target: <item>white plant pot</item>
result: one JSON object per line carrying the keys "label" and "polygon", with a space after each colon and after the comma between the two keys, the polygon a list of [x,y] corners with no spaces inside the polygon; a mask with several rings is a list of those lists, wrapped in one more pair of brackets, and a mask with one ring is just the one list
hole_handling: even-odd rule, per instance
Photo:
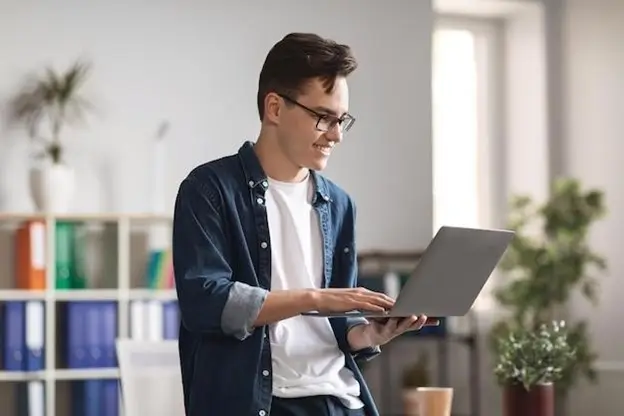
{"label": "white plant pot", "polygon": [[37,211],[48,213],[65,213],[69,212],[73,200],[75,185],[75,172],[71,167],[63,164],[56,164],[52,163],[32,168],[30,172],[30,183],[31,195]]}

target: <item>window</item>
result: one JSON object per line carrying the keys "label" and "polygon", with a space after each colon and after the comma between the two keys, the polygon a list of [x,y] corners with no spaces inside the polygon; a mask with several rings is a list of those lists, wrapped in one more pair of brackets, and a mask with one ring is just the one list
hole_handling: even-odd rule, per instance
{"label": "window", "polygon": [[[497,77],[496,56],[497,26],[488,22],[454,22],[442,21],[437,25],[433,38],[433,196],[434,234],[441,225],[453,225],[473,227],[489,227],[498,225],[493,215],[493,204],[494,180],[493,162],[495,155],[492,139],[496,131],[495,90]],[[483,292],[474,308],[489,308],[491,284]]]}

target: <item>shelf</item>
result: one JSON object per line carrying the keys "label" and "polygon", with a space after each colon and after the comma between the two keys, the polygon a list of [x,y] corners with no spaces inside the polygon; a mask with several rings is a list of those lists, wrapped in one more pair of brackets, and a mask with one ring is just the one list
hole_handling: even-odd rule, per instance
{"label": "shelf", "polygon": [[0,371],[0,382],[24,382],[29,381],[44,380],[48,372],[44,371],[25,372],[9,371]]}
{"label": "shelf", "polygon": [[[140,289],[132,289],[127,292],[129,300],[157,300],[162,301],[175,300],[177,299],[177,295],[174,289],[166,290]],[[124,292],[122,292],[123,297]]]}
{"label": "shelf", "polygon": [[132,221],[159,222],[166,222],[172,220],[171,215],[147,213],[77,213],[59,214],[37,213],[26,213],[0,212],[0,222],[18,222],[31,220],[44,219],[68,221],[87,221],[110,222],[117,221],[121,219],[126,219]]}
{"label": "shelf", "polygon": [[61,301],[84,300],[115,300],[119,298],[119,290],[115,289],[75,289],[73,290],[58,290],[51,293],[50,295],[53,299]]}
{"label": "shelf", "polygon": [[88,369],[56,369],[51,372],[53,378],[57,380],[75,380],[98,379],[115,379],[119,377],[119,372],[117,368],[90,368]]}
{"label": "shelf", "polygon": [[152,300],[165,301],[176,300],[176,292],[172,289],[163,290],[157,289],[131,289],[127,290],[119,289],[88,289],[58,290],[49,292],[43,291],[10,289],[0,290],[0,301],[11,301],[44,300],[48,299],[54,301],[91,300],[95,301],[102,300]]}
{"label": "shelf", "polygon": [[30,290],[9,289],[0,290],[0,301],[11,301],[44,300],[46,297],[46,291]]}
{"label": "shelf", "polygon": [[[145,277],[152,265],[154,250],[169,250],[172,219],[171,215],[146,213],[81,213],[61,214],[0,212],[0,295],[0,302],[21,301],[41,301],[44,305],[43,315],[44,335],[44,360],[46,367],[39,371],[0,371],[0,397],[14,403],[19,397],[13,383],[39,381],[44,387],[45,415],[58,416],[65,414],[75,392],[67,386],[74,381],[102,379],[115,380],[120,377],[118,368],[67,368],[65,331],[69,321],[65,317],[67,303],[72,301],[115,302],[116,338],[129,338],[136,329],[139,339],[143,330],[152,338],[155,331],[152,324],[146,328],[136,327],[132,321],[133,314],[152,313],[159,309],[149,301],[163,302],[163,309],[173,306],[164,304],[177,299],[175,289],[151,289]],[[44,268],[45,283],[38,280],[35,287],[48,287],[43,290],[23,290],[14,288],[19,284],[16,278],[16,238],[22,224],[34,220],[43,221],[43,227],[36,227],[36,232],[44,228],[43,239],[36,240],[38,245],[30,245],[30,256],[37,259],[38,269]],[[83,289],[57,289],[57,243],[67,244],[66,240],[60,240],[56,233],[59,228],[59,222],[70,222],[77,225],[73,229],[80,240],[80,260],[84,279],[80,284],[87,287]],[[170,285],[169,276],[162,269],[157,276],[162,285]],[[145,305],[135,304],[136,301],[148,301]]]}
{"label": "shelf", "polygon": [[54,380],[76,380],[99,379],[115,379],[119,377],[119,372],[117,368],[91,368],[87,369],[55,369],[57,370],[26,372],[0,371],[0,381],[8,382],[23,382],[28,381],[45,380],[47,376]]}

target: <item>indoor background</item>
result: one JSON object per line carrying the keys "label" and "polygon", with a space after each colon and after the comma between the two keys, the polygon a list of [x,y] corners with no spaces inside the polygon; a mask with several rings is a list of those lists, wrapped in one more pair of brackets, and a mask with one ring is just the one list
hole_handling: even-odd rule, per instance
{"label": "indoor background", "polygon": [[[591,227],[588,244],[608,262],[608,269],[596,273],[600,284],[596,306],[575,294],[565,308],[571,319],[586,321],[597,358],[593,365],[599,379],[592,385],[581,378],[567,398],[566,415],[618,416],[624,407],[624,336],[619,320],[624,284],[617,279],[624,270],[624,258],[620,252],[624,242],[624,148],[621,98],[624,94],[624,49],[617,45],[624,36],[624,2],[619,0],[353,0],[301,2],[285,1],[154,1],[0,0],[0,101],[3,106],[28,74],[40,72],[49,65],[61,72],[80,59],[92,65],[82,93],[94,104],[86,123],[63,130],[67,161],[76,171],[71,213],[105,222],[151,215],[160,218],[170,216],[178,184],[195,165],[236,151],[243,141],[255,140],[259,126],[256,103],[258,73],[270,47],[288,32],[314,32],[352,46],[360,67],[350,79],[350,110],[358,121],[334,153],[325,174],[350,193],[358,205],[357,243],[362,256],[379,251],[390,257],[370,259],[386,273],[396,264],[424,249],[440,224],[505,227],[512,195],[528,194],[538,202],[546,200],[557,177],[578,180],[582,188],[603,191],[607,214]],[[500,416],[501,392],[492,371],[492,358],[487,345],[488,330],[500,313],[492,292],[500,275],[496,273],[473,307],[476,324],[467,329],[477,344],[413,337],[397,340],[364,370],[384,415],[401,414],[402,372],[426,350],[431,358],[431,372],[447,367],[447,383],[455,388],[454,413],[467,416]],[[5,234],[11,235],[10,224],[34,211],[29,174],[31,143],[26,134],[5,124],[0,132],[0,213]],[[46,386],[56,386],[52,398],[45,398],[48,407],[63,415],[61,402],[71,395],[65,384],[92,377],[116,378],[115,372],[54,372],[52,363],[40,372]],[[13,386],[30,379],[28,375],[1,370],[0,396],[16,402]],[[145,254],[136,264],[114,248],[116,260],[134,264],[124,274],[127,287],[138,287]],[[0,245],[0,271],[7,275],[13,270],[10,236]],[[1,300],[17,299],[9,276],[2,276]],[[441,344],[447,345],[445,364],[436,361]],[[129,299],[152,299],[148,291],[130,295]],[[97,287],[115,289],[115,282]],[[127,333],[131,324],[121,324]]]}

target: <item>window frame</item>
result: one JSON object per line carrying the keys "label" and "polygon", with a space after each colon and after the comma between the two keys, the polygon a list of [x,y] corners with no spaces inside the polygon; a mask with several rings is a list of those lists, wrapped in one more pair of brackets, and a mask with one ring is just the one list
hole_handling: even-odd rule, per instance
{"label": "window frame", "polygon": [[[505,126],[505,84],[504,75],[505,71],[504,28],[504,20],[499,18],[470,17],[440,14],[436,16],[433,28],[434,32],[438,30],[467,30],[475,34],[475,48],[477,71],[477,135],[479,139],[477,144],[478,192],[477,200],[478,212],[478,226],[486,228],[502,228],[505,224],[507,201],[505,187],[505,142],[504,138]],[[474,309],[478,311],[491,311],[494,306],[492,291],[497,279],[495,271],[475,303]],[[434,205],[433,210],[435,216],[436,209]]]}

